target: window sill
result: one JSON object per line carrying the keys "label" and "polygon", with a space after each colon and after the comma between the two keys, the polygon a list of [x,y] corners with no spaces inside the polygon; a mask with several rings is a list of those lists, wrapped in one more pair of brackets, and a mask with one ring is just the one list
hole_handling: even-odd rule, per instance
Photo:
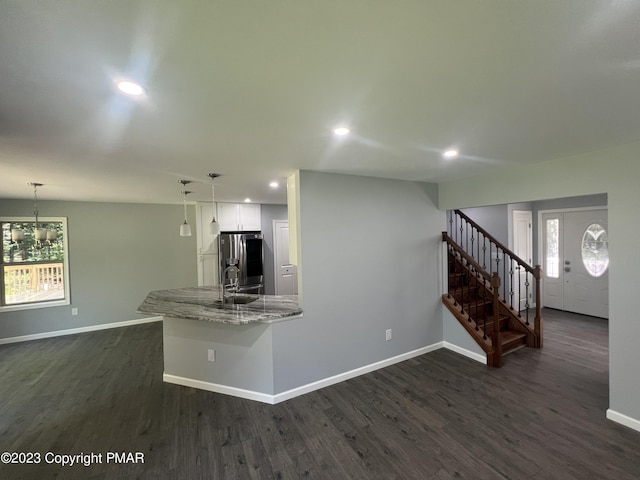
{"label": "window sill", "polygon": [[42,302],[36,302],[25,304],[8,305],[4,306],[0,306],[0,313],[4,312],[35,309],[55,307],[62,306],[70,305],[70,301],[67,299],[62,300],[58,300]]}

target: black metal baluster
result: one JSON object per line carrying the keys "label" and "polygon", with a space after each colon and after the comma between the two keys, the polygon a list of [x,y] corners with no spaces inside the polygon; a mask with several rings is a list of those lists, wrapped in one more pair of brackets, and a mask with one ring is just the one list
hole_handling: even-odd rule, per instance
{"label": "black metal baluster", "polygon": [[522,297],[521,293],[522,285],[521,280],[522,270],[523,266],[518,262],[518,268],[517,266],[518,274],[517,276],[518,280],[518,307],[517,311],[518,313],[518,317],[521,318],[522,302]]}
{"label": "black metal baluster", "polygon": [[475,312],[474,319],[476,326],[475,328],[477,332],[479,329],[478,307],[479,297],[478,284],[477,275],[477,271],[474,267],[473,271],[474,273],[473,278],[473,282],[474,286],[473,290],[474,300],[473,298]]}
{"label": "black metal baluster", "polygon": [[487,307],[486,303],[487,297],[487,292],[486,294],[487,286],[486,284],[487,280],[486,280],[483,275],[483,290],[482,288],[483,296],[483,339],[486,340],[487,338],[486,326],[487,320]]}
{"label": "black metal baluster", "polygon": [[[451,300],[452,281],[451,279],[453,278],[455,283],[455,276],[452,276],[450,259],[452,247],[448,244],[447,245],[448,252],[447,257],[447,282],[448,286],[447,291],[447,298]],[[454,268],[455,270],[455,265]]]}
{"label": "black metal baluster", "polygon": [[[460,266],[463,270],[462,281],[461,280],[460,293],[461,299],[460,303],[461,309],[461,314],[464,315],[464,285],[466,282],[466,274],[464,271],[464,265]],[[460,258],[461,262],[462,262],[462,257]]]}
{"label": "black metal baluster", "polygon": [[464,233],[465,241],[465,252],[469,253],[469,234],[468,236],[469,225],[468,221],[465,220],[465,235]]}
{"label": "black metal baluster", "polygon": [[514,272],[513,259],[510,255],[510,279],[511,277],[510,284],[510,300],[509,305],[511,310],[513,310],[514,285]]}
{"label": "black metal baluster", "polygon": [[526,311],[525,316],[526,314],[526,320],[525,324],[529,326],[529,284],[530,286],[529,277],[529,272],[527,272],[526,275],[525,288],[526,286],[525,312]]}
{"label": "black metal baluster", "polygon": [[475,260],[476,260],[474,254],[474,240],[475,242],[474,231],[475,227],[472,226],[471,233],[471,250],[470,248],[471,257]]}
{"label": "black metal baluster", "polygon": [[487,251],[486,244],[486,236],[483,235],[483,266],[482,264],[483,270],[486,270],[486,249]]}
{"label": "black metal baluster", "polygon": [[503,303],[505,303],[506,304],[508,296],[507,291],[508,286],[507,283],[506,268],[507,264],[506,259],[507,261],[507,255],[504,249],[502,249],[502,253],[503,274],[502,278],[503,280]]}
{"label": "black metal baluster", "polygon": [[458,241],[458,233],[457,229],[458,229],[457,225],[458,223],[458,218],[459,216],[456,212],[455,219],[455,231],[454,231],[452,236],[455,242],[459,244]]}
{"label": "black metal baluster", "polygon": [[[500,264],[500,258],[498,252],[498,248],[496,244],[495,254],[496,258],[496,268],[495,272],[499,274]],[[493,292],[498,295],[499,295],[499,287],[497,292]],[[491,275],[493,275],[493,271],[489,273],[491,273]]]}
{"label": "black metal baluster", "polygon": [[469,264],[467,264],[470,273],[468,279],[469,277],[468,294],[468,307],[467,311],[469,316],[469,320],[471,320],[471,316],[472,292],[471,268]]}
{"label": "black metal baluster", "polygon": [[471,301],[471,294],[472,293],[468,292],[468,307],[467,312],[469,316],[469,322],[473,321],[472,320],[471,311],[472,313],[471,306],[472,302]]}
{"label": "black metal baluster", "polygon": [[450,246],[453,258],[453,262],[454,274],[453,279],[454,283],[453,288],[454,308],[458,305],[456,297],[456,293],[458,281],[458,267],[455,250],[454,250],[452,246]]}

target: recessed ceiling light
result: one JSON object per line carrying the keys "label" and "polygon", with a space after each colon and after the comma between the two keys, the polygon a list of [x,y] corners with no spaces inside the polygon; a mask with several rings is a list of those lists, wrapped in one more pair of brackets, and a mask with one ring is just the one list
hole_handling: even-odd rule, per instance
{"label": "recessed ceiling light", "polygon": [[120,90],[125,93],[133,96],[137,96],[142,95],[146,93],[146,89],[140,85],[136,83],[129,81],[120,81],[117,85]]}
{"label": "recessed ceiling light", "polygon": [[444,158],[454,158],[458,156],[459,152],[455,149],[449,149],[444,152],[443,155]]}
{"label": "recessed ceiling light", "polygon": [[272,188],[278,188],[279,186],[278,182],[274,181],[269,184],[269,186]]}
{"label": "recessed ceiling light", "polygon": [[250,203],[251,201],[251,199],[249,198],[245,198],[244,201],[246,203]]}
{"label": "recessed ceiling light", "polygon": [[335,135],[340,136],[344,136],[350,133],[350,129],[349,128],[344,126],[339,126],[341,127],[335,127],[333,131]]}

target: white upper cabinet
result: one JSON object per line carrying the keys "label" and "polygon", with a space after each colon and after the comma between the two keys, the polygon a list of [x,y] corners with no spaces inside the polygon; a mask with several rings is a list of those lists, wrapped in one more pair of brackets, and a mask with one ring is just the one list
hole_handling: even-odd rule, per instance
{"label": "white upper cabinet", "polygon": [[261,204],[250,204],[244,203],[239,205],[239,215],[241,230],[248,231],[261,231]]}
{"label": "white upper cabinet", "polygon": [[260,204],[241,203],[217,203],[218,220],[221,231],[261,231],[261,208]]}

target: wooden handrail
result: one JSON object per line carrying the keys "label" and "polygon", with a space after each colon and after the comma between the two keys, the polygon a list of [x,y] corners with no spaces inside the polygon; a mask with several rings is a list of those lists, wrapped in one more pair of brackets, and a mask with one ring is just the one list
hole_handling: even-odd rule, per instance
{"label": "wooden handrail", "polygon": [[480,232],[488,239],[495,244],[506,253],[514,260],[520,265],[524,267],[527,271],[535,275],[535,268],[529,265],[529,263],[519,257],[513,252],[485,230],[481,227],[475,222],[459,210],[455,210],[454,212],[464,219]]}
{"label": "wooden handrail", "polygon": [[[517,311],[520,320],[520,312],[523,311],[522,304],[518,302],[517,307],[507,301],[508,293],[513,297],[513,286],[510,292],[507,292],[507,286],[512,285],[514,281],[513,277],[514,271],[512,263],[510,269],[511,279],[509,284],[506,278],[500,279],[499,270],[495,272],[491,268],[489,272],[474,259],[473,251],[474,229],[478,234],[478,243],[480,239],[480,233],[489,243],[489,251],[495,250],[496,255],[502,250],[502,258],[508,258],[534,279],[536,303],[533,330],[534,338],[528,340],[529,346],[541,348],[543,342],[542,338],[543,332],[541,309],[541,288],[542,270],[540,265],[533,266],[518,256],[470,218],[459,210],[452,211],[456,216],[456,231],[458,227],[457,217],[461,217],[460,232],[464,229],[462,221],[466,221],[466,230],[462,236],[468,240],[467,233],[471,228],[471,255],[464,249],[463,245],[459,245],[456,239],[451,237],[448,232],[443,232],[443,239],[460,258],[464,258],[468,265],[474,268],[478,276],[483,275],[485,283],[489,283],[494,291],[494,308],[497,308],[496,301],[499,295],[498,288],[504,284],[502,302],[509,307],[509,311]],[[526,283],[527,289],[527,299],[525,304],[526,316],[525,326],[530,329],[528,294],[529,283]],[[450,221],[451,234],[455,235],[453,228],[453,217]],[[501,362],[499,353],[495,360],[496,364]],[[496,263],[500,261],[501,257],[497,256]],[[505,276],[507,269],[503,267]],[[487,247],[483,246],[483,252]]]}
{"label": "wooden handrail", "polygon": [[449,245],[458,253],[470,264],[474,267],[476,271],[484,277],[487,281],[491,282],[491,275],[487,272],[463,249],[449,236],[448,232],[442,232],[442,237],[443,241]]}

